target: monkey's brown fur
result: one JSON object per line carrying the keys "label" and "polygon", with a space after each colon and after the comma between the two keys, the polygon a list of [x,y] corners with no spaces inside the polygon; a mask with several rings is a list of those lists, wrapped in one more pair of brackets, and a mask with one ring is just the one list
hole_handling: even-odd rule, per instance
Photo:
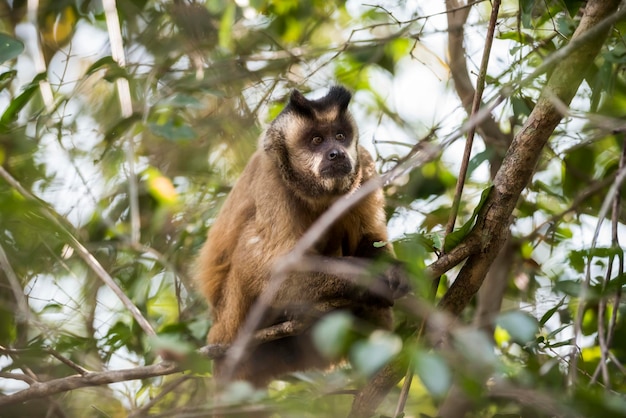
{"label": "monkey's brown fur", "polygon": [[[352,95],[342,87],[333,87],[326,96],[318,100],[309,100],[296,91],[292,93],[289,103],[261,137],[260,148],[252,157],[212,226],[198,260],[196,277],[198,285],[212,307],[213,323],[208,336],[208,343],[232,344],[252,306],[269,282],[274,264],[280,257],[288,253],[311,224],[337,199],[351,193],[376,174],[373,159],[367,151],[358,145],[358,130],[347,106]],[[406,292],[405,282],[396,275],[384,275],[378,280],[383,281],[387,296],[372,293],[358,285],[355,280],[323,273],[290,273],[281,287],[271,307],[279,315],[264,322],[265,326],[292,318],[299,312],[305,312],[320,303],[342,300],[349,301],[347,308],[356,316],[378,327],[390,328],[392,324],[391,307],[394,298]],[[379,247],[373,243],[387,241],[383,194],[380,189],[364,199],[333,225],[311,250],[311,254],[328,257],[353,257],[372,258],[392,252],[389,244]],[[331,363],[316,351],[308,333],[298,336],[285,338],[258,346],[239,364],[232,377],[263,385],[272,379],[289,372],[315,367],[325,367]],[[220,378],[221,362],[216,360],[216,376]]]}

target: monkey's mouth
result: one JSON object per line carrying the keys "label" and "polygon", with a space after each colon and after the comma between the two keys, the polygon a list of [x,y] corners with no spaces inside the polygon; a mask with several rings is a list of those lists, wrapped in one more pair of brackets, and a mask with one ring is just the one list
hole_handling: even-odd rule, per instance
{"label": "monkey's mouth", "polygon": [[322,166],[320,170],[320,176],[328,178],[337,178],[344,177],[352,173],[352,164],[348,161],[341,161],[339,162],[335,162]]}

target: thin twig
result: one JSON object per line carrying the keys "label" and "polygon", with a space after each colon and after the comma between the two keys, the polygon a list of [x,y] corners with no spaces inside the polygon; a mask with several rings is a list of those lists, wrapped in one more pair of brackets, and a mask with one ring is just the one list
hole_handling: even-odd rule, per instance
{"label": "thin twig", "polygon": [[[612,210],[612,244],[614,248],[621,248],[619,239],[618,230],[619,216],[622,208],[621,199],[621,188],[617,188]],[[612,314],[609,321],[607,342],[609,346],[611,345],[613,340],[615,329],[617,325],[617,316],[620,309],[616,309],[620,304],[622,288],[618,287],[615,293]],[[618,254],[618,268],[617,275],[619,276],[624,274],[624,255],[621,250]],[[623,170],[626,166],[626,146],[623,145],[622,152],[619,163],[618,170]],[[622,145],[626,139],[626,131],[621,133]]]}
{"label": "thin twig", "polygon": [[0,267],[4,272],[7,278],[15,299],[17,306],[17,313],[16,318],[18,322],[26,322],[30,317],[30,309],[26,298],[23,291],[23,288],[13,268],[12,267],[5,251],[0,243]]}
{"label": "thin twig", "polygon": [[0,372],[0,378],[8,379],[17,380],[25,382],[29,384],[33,384],[37,382],[37,381],[30,376],[26,374],[20,373]]}
{"label": "thin twig", "polygon": [[72,361],[59,353],[55,350],[51,348],[47,348],[46,351],[47,352],[61,362],[67,366],[71,368],[77,372],[82,375],[86,375],[90,373],[90,371]]}
{"label": "thin twig", "polygon": [[[132,243],[139,243],[141,228],[137,179],[134,162],[135,158],[132,133],[126,132],[125,150],[128,167],[128,178],[129,198],[131,231],[130,238]],[[112,59],[122,68],[126,67],[126,62],[119,18],[117,11],[115,0],[103,0],[103,5],[105,12],[105,18],[111,46]],[[130,92],[130,88],[128,79],[124,77],[117,77],[116,83],[122,118],[127,120],[133,113],[132,100]]]}
{"label": "thin twig", "polygon": [[570,205],[564,210],[559,213],[554,214],[540,224],[532,231],[521,240],[530,242],[535,240],[541,233],[540,231],[547,226],[556,224],[568,214],[575,211],[583,204],[589,200],[589,198],[596,194],[600,193],[608,186],[614,182],[615,174],[613,173],[601,180],[591,183],[589,187],[583,191],[573,199]]}
{"label": "thin twig", "polygon": [[160,390],[158,394],[147,403],[131,413],[127,418],[132,418],[144,416],[149,410],[159,402],[168,394],[179,386],[183,383],[192,378],[192,374],[186,374],[175,380],[170,382]]}
{"label": "thin twig", "polygon": [[495,398],[501,398],[510,399],[535,411],[545,413],[546,415],[558,418],[583,418],[583,415],[559,402],[555,397],[541,391],[526,388],[512,387],[503,383],[497,383],[488,387],[488,396]]}
{"label": "thin twig", "polygon": [[[474,117],[478,112],[482,102],[482,96],[484,91],[487,71],[497,20],[500,4],[500,0],[495,0],[492,6],[492,10],[490,18],[480,67],[470,116]],[[463,190],[466,179],[476,127],[476,125],[472,125],[467,132],[467,138],[456,185],[456,188],[449,219],[446,228],[446,235],[450,234],[454,229],[455,224],[459,209]]]}

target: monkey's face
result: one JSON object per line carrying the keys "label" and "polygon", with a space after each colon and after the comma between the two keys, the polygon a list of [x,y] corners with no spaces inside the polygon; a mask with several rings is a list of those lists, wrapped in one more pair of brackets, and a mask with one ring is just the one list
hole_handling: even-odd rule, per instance
{"label": "monkey's face", "polygon": [[328,123],[319,122],[311,124],[307,121],[305,127],[288,147],[292,166],[295,170],[319,183],[320,188],[330,194],[344,194],[352,188],[358,168],[357,149],[357,142],[351,125],[346,121],[335,121]]}
{"label": "monkey's face", "polygon": [[292,94],[289,104],[271,125],[264,138],[264,148],[277,158],[278,166],[283,178],[291,189],[307,198],[335,197],[347,193],[355,188],[360,180],[358,153],[358,135],[355,123],[347,108],[351,96],[348,91],[340,87],[333,87],[326,97],[313,101],[308,100],[297,91]]}

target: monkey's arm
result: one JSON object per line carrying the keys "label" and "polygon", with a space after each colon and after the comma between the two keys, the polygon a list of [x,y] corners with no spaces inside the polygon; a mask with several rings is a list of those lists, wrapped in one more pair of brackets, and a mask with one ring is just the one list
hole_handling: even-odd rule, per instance
{"label": "monkey's arm", "polygon": [[[356,259],[365,259],[358,262],[352,260],[370,272],[370,278],[373,274],[378,280],[370,281],[370,290],[375,296],[387,298],[393,305],[393,300],[398,299],[410,291],[408,276],[404,264],[396,259],[392,244],[388,240],[386,217],[384,210],[384,198],[382,190],[378,190],[367,197],[358,206],[355,211],[361,220],[360,235],[358,236],[356,248],[351,255]],[[365,150],[360,154],[364,165],[364,181],[368,180],[373,176],[377,175],[374,168],[374,162]]]}
{"label": "monkey's arm", "polygon": [[352,284],[359,289],[354,293],[366,299],[375,298],[383,298],[391,306],[394,300],[404,296],[410,289],[406,270],[403,263],[393,257],[387,257],[375,260],[357,257],[328,257],[312,255],[304,258],[298,265],[301,272],[314,272],[335,276]]}

